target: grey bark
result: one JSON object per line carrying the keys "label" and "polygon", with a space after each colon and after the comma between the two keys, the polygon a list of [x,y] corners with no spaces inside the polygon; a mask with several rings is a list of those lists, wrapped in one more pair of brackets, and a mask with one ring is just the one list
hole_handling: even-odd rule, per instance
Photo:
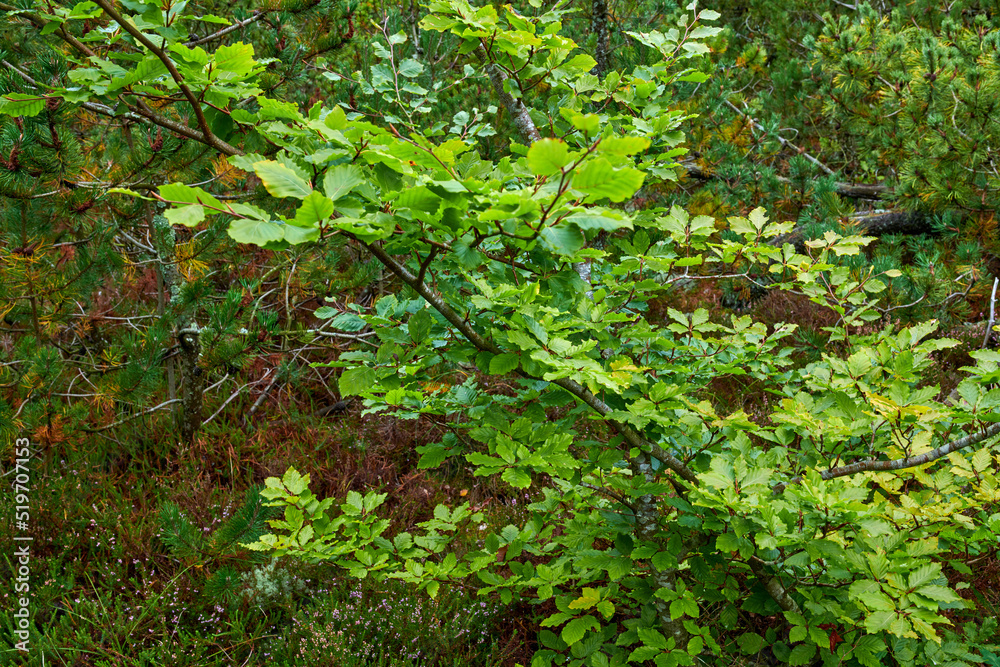
{"label": "grey bark", "polygon": [[591,73],[599,77],[607,73],[610,69],[609,29],[608,24],[608,9],[607,0],[592,0],[591,32],[596,40],[594,55],[596,64]]}
{"label": "grey bark", "polygon": [[[827,480],[861,473],[869,471],[893,471],[922,465],[941,458],[953,452],[975,445],[1000,434],[1000,422],[994,424],[976,433],[970,434],[922,454],[903,458],[885,461],[871,460],[863,461],[822,471],[820,475],[822,479]],[[783,484],[776,485],[773,489],[774,493],[782,493],[788,486],[800,483],[804,477],[798,476]]]}
{"label": "grey bark", "polygon": [[[850,220],[858,226],[858,234],[865,236],[880,236],[892,234],[903,234],[907,235],[929,233],[933,231],[930,215],[921,212],[901,211],[882,211],[851,216]],[[804,241],[801,231],[796,230],[775,238],[770,244],[780,246],[790,242],[802,251]]]}
{"label": "grey bark", "polygon": [[495,92],[498,98],[511,116],[512,120],[520,133],[530,143],[540,140],[541,136],[534,122],[531,118],[528,109],[520,99],[516,99],[509,93],[504,90],[504,83],[509,78],[502,68],[490,60],[488,55],[483,47],[478,47],[477,53],[485,68]]}

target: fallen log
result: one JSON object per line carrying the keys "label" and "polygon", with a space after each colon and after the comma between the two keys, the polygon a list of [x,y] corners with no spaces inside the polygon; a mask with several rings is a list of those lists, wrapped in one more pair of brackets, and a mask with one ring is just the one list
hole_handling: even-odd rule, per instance
{"label": "fallen log", "polygon": [[[835,185],[835,192],[840,196],[853,199],[878,200],[885,198],[891,192],[886,185],[866,184],[858,184],[838,182]],[[688,177],[704,181],[715,179],[714,174],[704,169],[692,160],[687,160],[680,163],[685,170]],[[791,178],[776,176],[776,180],[785,184],[792,184]]]}

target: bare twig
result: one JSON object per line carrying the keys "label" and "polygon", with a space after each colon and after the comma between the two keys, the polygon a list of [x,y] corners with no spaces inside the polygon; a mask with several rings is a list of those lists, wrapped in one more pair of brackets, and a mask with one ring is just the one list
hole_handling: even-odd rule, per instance
{"label": "bare twig", "polygon": [[[785,147],[803,156],[830,176],[836,173],[835,172],[803,149],[796,146],[776,133],[772,135]],[[744,118],[760,131],[766,134],[769,134],[763,126],[743,111],[727,100],[725,100],[725,104],[735,112]]]}
{"label": "bare twig", "polygon": [[82,430],[89,433],[99,433],[110,429],[151,413],[169,406],[175,403],[181,402],[181,399],[173,399],[162,402],[158,405],[136,414],[126,417],[106,426],[95,429],[84,427]]}
{"label": "bare twig", "polygon": [[188,42],[184,45],[190,48],[196,46],[218,39],[230,33],[240,29],[250,24],[263,18],[270,10],[265,9],[263,10],[258,10],[251,16],[241,21],[221,29],[216,32],[199,39]]}

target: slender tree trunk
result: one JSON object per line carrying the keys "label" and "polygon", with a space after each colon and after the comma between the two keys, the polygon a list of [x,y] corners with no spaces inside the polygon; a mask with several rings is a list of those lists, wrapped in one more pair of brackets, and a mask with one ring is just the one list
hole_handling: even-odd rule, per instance
{"label": "slender tree trunk", "polygon": [[607,0],[592,0],[591,32],[596,38],[594,56],[597,63],[591,73],[599,77],[604,75],[611,69],[610,60],[608,13]]}
{"label": "slender tree trunk", "polygon": [[179,331],[177,337],[180,348],[180,354],[183,376],[183,380],[181,409],[179,413],[179,422],[182,438],[186,443],[191,443],[202,422],[203,382],[203,374],[198,362],[200,351],[200,332],[196,324],[192,322],[189,326]]}

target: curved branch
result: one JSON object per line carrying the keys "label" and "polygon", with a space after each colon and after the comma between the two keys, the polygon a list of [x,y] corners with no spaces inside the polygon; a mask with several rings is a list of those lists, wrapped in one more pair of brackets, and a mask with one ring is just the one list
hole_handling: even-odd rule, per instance
{"label": "curved branch", "polygon": [[[482,351],[498,354],[504,353],[497,345],[484,337],[446,303],[442,297],[431,289],[408,269],[396,260],[378,245],[361,242],[379,261],[421,296],[454,326],[471,342]],[[557,378],[550,382],[564,389],[586,404],[603,417],[633,446],[649,452],[682,478],[693,485],[698,485],[697,476],[682,461],[654,443],[649,442],[630,426],[607,417],[614,410],[577,381],[566,378]],[[522,371],[520,375],[532,379],[541,379],[530,375]]]}
{"label": "curved branch", "polygon": [[[951,453],[980,443],[992,437],[1000,435],[1000,421],[980,432],[971,434],[919,455],[885,461],[865,461],[825,470],[820,473],[822,479],[827,480],[872,471],[887,471],[900,470],[925,464],[941,458]],[[798,476],[785,483],[779,484],[772,488],[775,494],[783,492],[789,485],[798,484],[803,480],[803,476]]]}
{"label": "curved branch", "polygon": [[203,136],[203,143],[231,155],[235,154],[236,149],[213,135],[199,101],[185,81],[168,55],[137,28],[116,11],[107,0],[95,0],[96,4],[113,20],[158,58],[164,65],[192,108]]}

